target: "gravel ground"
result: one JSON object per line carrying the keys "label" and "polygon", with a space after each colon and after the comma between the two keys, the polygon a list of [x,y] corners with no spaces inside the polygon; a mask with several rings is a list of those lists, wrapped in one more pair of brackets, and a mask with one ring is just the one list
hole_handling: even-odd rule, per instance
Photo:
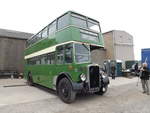
{"label": "gravel ground", "polygon": [[[0,82],[0,113],[150,113],[150,96],[147,95],[142,93],[140,83],[138,87],[136,86],[136,82],[137,78],[131,79],[122,78],[118,78],[115,80],[111,80],[111,84],[108,91],[104,96],[92,95],[78,95],[76,100],[74,103],[70,104],[66,104],[61,101],[54,93],[47,89],[44,89],[38,86],[34,87],[25,86],[24,80],[15,82],[17,85],[22,84],[22,86],[12,87],[3,87],[3,85],[1,81]],[[11,81],[4,85],[6,86],[11,85]]]}

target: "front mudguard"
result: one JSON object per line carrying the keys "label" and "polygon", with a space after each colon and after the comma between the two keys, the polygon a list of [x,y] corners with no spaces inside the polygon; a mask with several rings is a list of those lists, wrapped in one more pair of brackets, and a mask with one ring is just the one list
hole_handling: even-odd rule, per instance
{"label": "front mudguard", "polygon": [[73,82],[72,84],[74,92],[75,91],[79,91],[83,89],[84,87],[84,83],[79,83]]}
{"label": "front mudguard", "polygon": [[108,76],[102,76],[102,80],[103,86],[107,86],[110,82]]}

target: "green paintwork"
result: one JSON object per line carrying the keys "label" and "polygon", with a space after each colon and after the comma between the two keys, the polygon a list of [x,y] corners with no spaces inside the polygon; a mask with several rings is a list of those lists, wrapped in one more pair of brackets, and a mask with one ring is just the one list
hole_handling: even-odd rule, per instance
{"label": "green paintwork", "polygon": [[31,71],[32,73],[33,79],[35,84],[36,83],[37,83],[45,86],[51,88],[53,88],[53,77],[58,75],[63,72],[67,72],[67,73],[72,76],[71,77],[72,81],[76,82],[79,81],[80,81],[79,75],[83,73],[86,74],[87,74],[87,68],[86,68],[89,63],[84,63],[86,64],[67,64],[59,65],[57,64],[43,65],[27,66],[26,64],[25,69],[25,75],[27,75],[28,71]]}
{"label": "green paintwork", "polygon": [[28,55],[35,52],[51,46],[55,46],[54,45],[69,41],[77,41],[86,43],[95,44],[96,44],[103,47],[104,45],[103,38],[101,33],[99,33],[99,42],[97,42],[86,40],[81,39],[80,33],[80,29],[76,27],[72,26],[71,26],[67,27],[68,28],[62,30],[55,33],[56,34],[45,39],[40,41],[37,43],[26,49],[25,54],[26,55]]}
{"label": "green paintwork", "polygon": [[[80,80],[79,76],[83,73],[87,75],[87,65],[91,63],[76,64],[74,61],[72,64],[61,64],[63,65],[58,64],[40,65],[27,65],[25,60],[25,70],[24,74],[26,79],[27,77],[27,75],[30,70],[32,73],[33,80],[34,82],[50,88],[53,88],[53,78],[63,72],[64,72],[68,73],[71,77],[72,81],[77,82],[81,81]],[[103,33],[99,33],[99,41],[97,42],[86,40],[81,39],[80,29],[77,27],[73,26],[69,26],[61,30],[56,32],[51,36],[40,41],[27,48],[25,51],[25,55],[28,55],[41,50],[45,48],[53,46],[59,44],[64,43],[62,42],[75,41],[81,42],[98,45],[103,47],[104,45],[102,34]]]}

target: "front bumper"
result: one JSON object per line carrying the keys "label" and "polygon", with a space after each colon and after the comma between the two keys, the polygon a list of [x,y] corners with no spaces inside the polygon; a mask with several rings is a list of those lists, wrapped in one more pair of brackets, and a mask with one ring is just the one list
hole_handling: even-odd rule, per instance
{"label": "front bumper", "polygon": [[97,92],[102,88],[100,87],[104,87],[107,86],[110,82],[109,83],[109,79],[106,75],[106,77],[102,77],[102,79],[100,79],[99,83],[100,83],[98,87],[91,88],[89,87],[89,83],[84,82],[78,83],[76,82],[72,83],[73,89],[73,90],[79,92],[77,91],[91,92]]}
{"label": "front bumper", "polygon": [[100,86],[98,87],[93,88],[89,88],[89,87],[88,83],[83,82],[81,83],[75,83],[71,84],[73,85],[73,90],[78,92],[82,92],[80,91],[84,92],[88,93],[87,92],[91,93],[94,92],[98,92],[100,90]]}

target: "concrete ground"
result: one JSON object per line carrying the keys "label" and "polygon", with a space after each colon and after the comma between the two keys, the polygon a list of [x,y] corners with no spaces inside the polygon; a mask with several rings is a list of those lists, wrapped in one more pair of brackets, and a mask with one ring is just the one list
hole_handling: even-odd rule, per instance
{"label": "concrete ground", "polygon": [[141,89],[141,85],[140,82],[138,87],[136,86],[137,82],[137,78],[136,77],[131,79],[122,77],[119,77],[114,80],[113,81],[110,77],[111,83],[108,90],[108,91],[105,95],[101,96],[95,95],[78,95],[76,100],[74,103],[70,104],[66,104],[62,102],[54,92],[46,88],[40,87],[41,86],[31,87],[26,85],[26,81],[22,79],[12,79],[14,80],[8,79],[0,79],[0,113],[61,113],[59,112],[64,113],[62,112],[69,113],[121,113],[150,113],[150,96],[143,94]]}

